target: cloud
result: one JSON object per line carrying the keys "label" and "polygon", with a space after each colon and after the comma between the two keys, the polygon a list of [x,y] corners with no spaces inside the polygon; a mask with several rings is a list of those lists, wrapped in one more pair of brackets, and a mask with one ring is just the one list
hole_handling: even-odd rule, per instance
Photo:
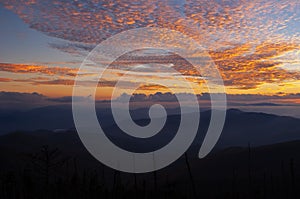
{"label": "cloud", "polygon": [[155,91],[160,90],[158,91],[167,90],[169,89],[163,86],[151,84],[146,84],[148,85],[141,85],[139,88],[139,90]]}
{"label": "cloud", "polygon": [[68,76],[72,77],[76,76],[77,71],[78,69],[71,68],[65,67],[53,67],[38,65],[19,64],[9,63],[0,63],[0,71],[14,73],[24,73],[22,74],[31,73],[38,73],[48,75],[53,75]]}
{"label": "cloud", "polygon": [[[34,92],[30,93],[22,92],[12,92],[0,91],[0,106],[1,110],[14,110],[19,111],[31,109],[39,107],[49,106],[63,104],[70,104],[72,101],[72,96],[54,97],[52,97],[46,96],[40,93]],[[77,101],[81,101],[90,100],[90,96],[84,97],[86,96],[74,96],[73,100]]]}
{"label": "cloud", "polygon": [[[227,99],[229,103],[237,103],[249,105],[250,104],[258,104],[263,105],[262,102],[271,103],[280,102],[280,100],[282,104],[286,100],[299,100],[300,98],[300,93],[296,93],[294,94],[270,95],[252,94],[227,94]],[[156,92],[156,93],[148,95],[143,94],[139,93],[136,93],[131,96],[131,101],[136,102],[140,102],[144,101],[145,102],[149,101],[160,102],[175,102],[176,100],[176,96],[175,94],[168,92],[163,93],[159,92]],[[198,94],[196,95],[199,101],[206,101],[210,100],[212,94],[213,95],[221,95],[217,93],[201,93],[203,94]],[[181,99],[186,99],[187,101],[191,99],[191,95],[195,95],[194,94],[184,93],[179,93],[176,95],[181,95]],[[124,97],[128,97],[128,95],[124,93],[120,96],[119,100],[122,101],[121,99]]]}
{"label": "cloud", "polygon": [[27,93],[13,92],[9,92],[1,91],[0,93],[0,97],[1,101],[17,101],[15,102],[21,101],[25,101],[30,102],[39,101],[45,99],[46,96],[43,95],[35,92],[31,93]]}
{"label": "cloud", "polygon": [[[258,88],[261,85],[267,83],[275,83],[287,81],[296,81],[300,79],[300,71],[294,70],[290,70],[280,67],[290,61],[274,59],[287,53],[293,51],[300,51],[300,44],[288,43],[277,43],[277,44],[265,42],[255,46],[248,44],[238,44],[221,50],[209,51],[209,54],[217,67],[224,81],[224,85],[235,89],[241,89],[245,90]],[[202,85],[205,81],[205,77],[193,66],[183,58],[175,54],[170,53],[161,55],[155,55],[151,54],[146,51],[143,52],[140,51],[126,54],[120,57],[110,65],[110,69],[119,76],[121,76],[126,73],[132,76],[132,79],[155,78],[160,76],[164,78],[170,78],[183,77],[191,81]],[[161,87],[153,85],[144,85],[145,90],[153,90],[161,88]],[[172,71],[178,71],[175,73],[170,73],[170,68],[175,69]],[[133,70],[134,72],[129,73],[127,72]],[[300,62],[297,63],[300,67]],[[209,75],[209,70],[206,71]]]}
{"label": "cloud", "polygon": [[0,78],[0,82],[11,82],[13,80],[10,78]]}
{"label": "cloud", "polygon": [[9,92],[8,92],[2,91],[0,93],[0,108],[3,110],[10,109],[21,110],[26,109],[30,109],[36,107],[43,106],[47,104],[46,99],[47,97],[39,93],[34,92],[32,93]]}
{"label": "cloud", "polygon": [[95,48],[95,45],[81,43],[75,42],[67,42],[63,43],[49,43],[49,46],[55,49],[71,54],[81,56],[86,56],[88,52]]}
{"label": "cloud", "polygon": [[[298,27],[293,26],[299,19],[299,1],[293,0],[255,0],[251,1],[243,0],[226,1],[212,0],[188,0],[182,3],[178,1],[132,0],[100,1],[86,1],[82,0],[74,1],[44,0],[25,1],[23,0],[2,0],[4,6],[17,14],[32,28],[52,36],[75,42],[81,42],[89,44],[97,44],[110,36],[125,30],[140,27],[152,26],[169,28],[180,31],[202,43],[205,46],[224,46],[224,44],[243,43],[247,41],[253,42],[258,40],[269,41],[292,39],[299,39]],[[293,31],[293,35],[289,34]]]}
{"label": "cloud", "polygon": [[[63,79],[45,80],[39,80],[37,81],[33,79],[26,79],[24,80],[16,80],[14,81],[24,82],[28,82],[34,85],[49,85],[53,86],[58,85],[69,86],[73,86],[75,82],[75,80],[73,79]],[[77,81],[77,84],[81,86],[91,87],[92,86],[105,87],[115,87],[116,81],[113,81],[102,79],[98,82],[98,81],[91,80],[83,81]],[[120,88],[131,88],[136,86],[136,83],[127,81],[120,81],[122,82],[119,87]]]}
{"label": "cloud", "polygon": [[[0,93],[0,106],[1,110],[23,110],[46,106],[59,105],[63,104],[66,105],[70,104],[72,101],[72,96],[52,97],[46,96],[42,94],[34,92],[32,93],[8,92],[2,91]],[[236,107],[240,108],[247,107],[265,107],[265,108],[277,106],[280,107],[288,106],[293,108],[300,105],[300,93],[293,94],[271,95],[259,95],[255,94],[239,95],[233,95],[231,94],[227,95],[228,107]],[[176,98],[175,94],[168,92],[164,93],[159,92],[149,95],[136,93],[129,97],[132,104],[138,107],[147,107],[154,103],[160,103],[167,106],[171,105],[170,107],[178,106],[177,98]],[[218,93],[204,93],[201,95],[197,95],[201,108],[210,107],[210,95],[218,95]],[[188,105],[192,94],[184,93],[178,93],[179,97],[185,101],[182,103]],[[105,107],[110,107],[110,101],[106,100],[96,100],[97,105]],[[91,100],[91,96],[74,96],[75,101],[82,101]],[[122,102],[122,99],[126,98],[129,96],[124,93],[115,101]]]}
{"label": "cloud", "polygon": [[[236,89],[254,89],[265,83],[275,83],[287,81],[295,81],[300,79],[300,71],[294,70],[288,70],[280,66],[287,62],[282,59],[273,59],[281,56],[286,53],[295,50],[300,50],[300,45],[289,43],[280,43],[276,44],[270,43],[263,43],[255,47],[249,44],[238,44],[233,47],[214,51],[209,51],[209,54],[218,68],[226,86]],[[108,69],[103,76],[108,78],[100,80],[98,86],[107,87],[114,87],[119,78],[126,74],[131,79],[122,83],[123,87],[128,88],[132,87],[139,83],[140,89],[151,92],[156,91],[169,91],[158,85],[142,83],[145,78],[160,82],[162,78],[176,81],[176,79],[182,77],[201,86],[205,82],[205,78],[191,64],[181,57],[175,54],[167,53],[161,55],[149,52],[147,51],[135,51],[124,55],[120,57],[110,65]],[[0,71],[15,73],[38,73],[50,76],[47,80],[27,79],[20,79],[16,80],[8,79],[2,79],[7,82],[11,81],[30,82],[35,85],[59,85],[72,86],[78,69],[67,67],[51,67],[39,65],[35,65],[0,63]],[[97,66],[94,71],[88,71],[80,75],[87,75],[86,81],[80,82],[87,86],[95,84],[96,79],[95,75],[100,67]],[[184,89],[183,86],[178,85],[173,88]],[[171,67],[175,72],[170,72]]]}
{"label": "cloud", "polygon": [[39,85],[72,85],[73,87],[74,83],[74,80],[62,79],[54,79],[56,80],[40,81],[32,81],[32,84]]}
{"label": "cloud", "polygon": [[300,50],[300,45],[293,44],[287,43],[280,43],[276,44],[270,43],[262,43],[254,48],[250,45],[239,45],[232,48],[221,51],[211,51],[210,54],[215,63],[218,67],[221,73],[224,80],[225,85],[230,86],[240,89],[249,89],[256,88],[260,85],[264,83],[275,83],[282,82],[288,80],[296,80],[300,79],[300,71],[292,71],[286,70],[280,67],[282,65],[286,63],[284,61],[272,60],[272,58],[279,56],[287,52],[294,50]]}
{"label": "cloud", "polygon": [[[216,0],[188,0],[182,3],[178,1],[130,0],[102,1],[82,1],[36,0],[32,1],[16,0],[2,0],[5,7],[14,12],[26,23],[32,28],[48,35],[66,40],[66,42],[48,44],[53,48],[76,55],[84,56],[96,45],[105,39],[117,33],[134,28],[143,27],[163,27],[179,31],[191,37],[208,49],[211,56],[219,69],[224,81],[225,85],[231,88],[247,90],[257,88],[266,83],[276,84],[287,81],[295,81],[300,79],[299,71],[290,71],[280,67],[289,60],[274,60],[273,58],[293,50],[299,50],[300,40],[299,22],[300,14],[300,1],[292,0],[255,0],[251,1],[245,0],[222,1]],[[133,75],[133,80],[143,76],[142,72],[148,72],[148,78],[153,78],[157,75],[168,73],[158,66],[173,63],[172,67],[191,81],[202,84],[205,78],[183,59],[170,54],[160,55],[148,54],[146,55],[125,55],[110,66],[120,74],[123,74],[138,64],[145,65],[149,63],[158,64],[148,70],[144,69]],[[19,64],[0,64],[0,70],[17,73],[40,73],[50,75],[59,75],[64,77],[60,79],[56,78],[48,81],[37,81],[36,84],[61,85],[72,85],[72,79],[67,79],[75,76],[77,71],[71,68],[23,65]],[[103,86],[113,86],[117,79],[108,79]],[[144,88],[155,92],[155,86],[143,85]],[[161,39],[168,39],[169,35],[161,35]],[[175,76],[179,74],[170,74]]]}
{"label": "cloud", "polygon": [[57,102],[62,103],[71,103],[73,99],[74,100],[78,102],[79,101],[83,101],[90,100],[90,97],[77,96],[71,97],[73,96],[62,96],[64,97],[52,98],[48,98],[49,101]]}

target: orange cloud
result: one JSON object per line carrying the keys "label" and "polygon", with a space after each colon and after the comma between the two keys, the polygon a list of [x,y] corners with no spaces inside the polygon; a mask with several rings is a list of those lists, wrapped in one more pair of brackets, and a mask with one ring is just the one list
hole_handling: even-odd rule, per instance
{"label": "orange cloud", "polygon": [[147,91],[158,91],[163,92],[161,91],[165,92],[170,90],[169,89],[163,86],[159,85],[150,84],[148,85],[141,85],[138,90]]}
{"label": "orange cloud", "polygon": [[53,75],[68,76],[72,77],[76,76],[78,69],[76,69],[65,67],[53,67],[37,65],[18,64],[8,63],[0,63],[0,71],[15,73],[37,73],[49,75]]}
{"label": "orange cloud", "polygon": [[0,82],[11,82],[13,80],[10,78],[0,78]]}
{"label": "orange cloud", "polygon": [[57,80],[41,81],[36,81],[32,82],[33,84],[38,85],[64,85],[68,86],[72,85],[73,87],[74,83],[74,80],[60,79],[55,79]]}
{"label": "orange cloud", "polygon": [[[286,62],[272,59],[293,50],[300,50],[300,45],[292,43],[274,43],[264,42],[258,45],[254,45],[250,43],[236,45],[221,50],[209,51],[210,56],[218,68],[223,78],[225,85],[237,89],[254,89],[265,83],[272,83],[277,84],[281,82],[299,80],[300,78],[300,72],[287,70],[279,67]],[[158,74],[165,74],[173,78],[180,74],[188,80],[202,85],[205,79],[189,62],[175,54],[153,55],[138,53],[130,53],[121,57],[111,64],[110,68],[117,71],[116,73],[118,76],[122,76],[122,70],[124,72],[131,70],[138,65],[143,65],[148,67],[142,67],[141,71],[137,70],[135,75],[132,75],[132,78],[157,78]],[[167,64],[177,71],[178,71],[178,74],[170,74],[168,70],[164,71],[163,67],[159,67],[160,64],[166,66]],[[156,88],[150,85],[149,90],[155,89]],[[146,73],[150,74],[147,76],[144,74]],[[159,64],[157,65],[153,66],[153,64]]]}
{"label": "orange cloud", "polygon": [[272,44],[274,43],[263,43],[257,46],[245,45],[236,46],[232,48],[228,49],[224,51],[211,51],[210,54],[221,72],[226,86],[233,86],[239,89],[248,89],[255,88],[260,85],[264,83],[279,83],[284,81],[295,80],[300,79],[300,71],[288,71],[278,67],[285,62],[275,61],[270,59],[292,50],[299,49],[300,47],[299,45],[284,43]]}
{"label": "orange cloud", "polygon": [[[255,46],[248,43],[235,46],[221,50],[211,51],[209,53],[219,70],[223,78],[225,85],[235,89],[240,89],[244,90],[256,88],[265,83],[271,83],[278,84],[285,81],[300,80],[300,71],[288,71],[279,66],[283,65],[285,60],[274,60],[272,59],[292,50],[300,49],[300,46],[292,43],[269,43],[265,42]],[[122,56],[111,64],[105,76],[110,77],[97,83],[99,87],[109,87],[113,88],[120,77],[137,65],[143,65],[142,69],[129,74],[132,78],[132,82],[128,81],[123,84],[124,88],[128,88],[140,82],[145,78],[161,78],[159,75],[166,75],[162,78],[169,78],[176,80],[176,76],[180,75],[184,77],[189,81],[202,85],[206,81],[197,70],[186,60],[175,54],[168,53],[161,55],[150,54],[139,52],[133,52]],[[0,63],[0,71],[25,74],[29,73],[44,74],[50,76],[56,76],[55,78],[41,79],[33,78],[24,80],[20,79],[13,80],[8,78],[4,78],[0,79],[3,82],[18,81],[31,83],[35,85],[59,85],[72,86],[78,69],[63,67],[54,67],[35,65]],[[140,90],[149,91],[160,91],[162,87],[154,85],[145,85],[141,83]],[[88,78],[82,83],[87,86],[94,85],[97,80]],[[174,68],[178,73],[171,74],[165,68],[170,67]]]}

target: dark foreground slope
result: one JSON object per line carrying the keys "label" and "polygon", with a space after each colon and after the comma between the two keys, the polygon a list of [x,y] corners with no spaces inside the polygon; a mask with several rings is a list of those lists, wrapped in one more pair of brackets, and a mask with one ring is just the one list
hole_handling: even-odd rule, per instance
{"label": "dark foreground slope", "polygon": [[223,198],[298,198],[300,183],[300,141],[293,141],[257,147],[231,147],[216,151],[203,159],[198,159],[195,151],[191,150],[177,161],[168,167],[153,173],[141,174],[129,174],[113,170],[101,164],[88,153],[81,143],[76,133],[72,131],[56,133],[49,131],[38,131],[34,132],[17,132],[0,136],[0,198],[90,198]]}

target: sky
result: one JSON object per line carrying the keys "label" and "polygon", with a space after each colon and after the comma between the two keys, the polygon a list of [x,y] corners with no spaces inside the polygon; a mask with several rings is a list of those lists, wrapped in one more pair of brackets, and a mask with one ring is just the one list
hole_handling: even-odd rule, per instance
{"label": "sky", "polygon": [[[300,80],[300,2],[296,0],[189,0],[182,1],[178,0],[155,1],[143,0],[88,1],[78,0],[73,1],[65,0],[0,0],[0,83],[2,92],[29,93],[38,93],[44,96],[55,98],[71,96],[75,77],[81,64],[92,49],[105,40],[120,32],[136,28],[147,27],[153,27],[166,28],[178,31],[192,39],[203,47],[217,67],[224,82],[226,93],[232,96],[255,96],[246,103],[252,103],[254,98],[258,102],[269,101],[270,95],[277,103],[299,104]],[[126,94],[128,87],[139,85],[137,92],[148,95],[160,92],[170,92],[169,88],[142,82],[145,78],[158,81],[164,78],[174,82],[175,92],[182,93],[186,92],[186,88],[181,85],[176,85],[178,74],[194,84],[197,94],[208,93],[203,74],[199,74],[190,64],[177,55],[170,53],[164,53],[157,50],[143,50],[129,53],[116,60],[105,72],[106,76],[98,84],[96,98],[100,100],[108,99],[117,80],[133,68],[138,67],[136,71],[130,73],[130,79],[135,81],[124,82],[125,88],[120,88],[117,95]],[[96,71],[94,75],[87,73],[83,83],[88,87],[98,81]],[[112,43],[113,48],[119,48],[123,43]],[[179,73],[171,73],[165,68],[172,68]],[[161,35],[161,39],[168,39],[168,35]],[[182,48],[181,44],[177,43],[175,47]],[[265,96],[264,101],[259,98]]]}

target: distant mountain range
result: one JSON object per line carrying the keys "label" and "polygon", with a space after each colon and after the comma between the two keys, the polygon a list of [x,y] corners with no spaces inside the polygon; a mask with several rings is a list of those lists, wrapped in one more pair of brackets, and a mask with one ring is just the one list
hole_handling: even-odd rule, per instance
{"label": "distant mountain range", "polygon": [[[269,114],[252,112],[244,112],[237,109],[229,109],[227,113],[225,125],[217,146],[217,148],[224,148],[234,146],[246,146],[250,144],[254,146],[266,145],[281,142],[296,140],[300,139],[300,119],[290,117],[273,115]],[[40,129],[44,129],[48,131],[61,132],[61,133],[71,129],[75,131],[72,114],[71,106],[49,106],[38,108],[27,111],[13,112],[0,112],[0,135],[11,132],[22,131],[36,131]],[[160,148],[170,141],[176,133],[180,122],[180,109],[167,109],[168,117],[166,124],[161,132],[151,138],[145,139],[139,139],[128,136],[121,131],[115,123],[110,110],[108,109],[97,109],[97,114],[101,116],[99,120],[107,135],[121,146],[130,150],[150,151],[154,148]],[[197,136],[193,145],[199,147],[205,135],[210,119],[210,110],[201,112],[200,125]],[[136,123],[142,125],[149,123],[148,113],[148,109],[136,109],[130,113]],[[143,149],[138,149],[140,145]]]}

